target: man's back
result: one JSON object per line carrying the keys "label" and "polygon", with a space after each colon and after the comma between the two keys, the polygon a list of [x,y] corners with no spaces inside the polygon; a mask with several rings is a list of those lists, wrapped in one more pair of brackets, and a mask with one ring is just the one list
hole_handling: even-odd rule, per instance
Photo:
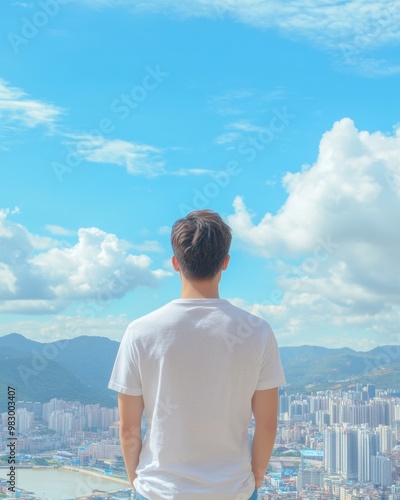
{"label": "man's back", "polygon": [[256,390],[273,388],[285,383],[275,337],[268,323],[234,306],[225,300],[217,298],[191,299],[176,300],[130,324],[121,343],[109,387],[122,393],[134,396],[142,395],[147,419],[147,432],[140,455],[134,485],[139,493],[152,500],[180,499],[185,500],[216,499],[227,500],[248,498],[254,489],[254,477],[252,473],[247,429],[251,418],[251,400]]}

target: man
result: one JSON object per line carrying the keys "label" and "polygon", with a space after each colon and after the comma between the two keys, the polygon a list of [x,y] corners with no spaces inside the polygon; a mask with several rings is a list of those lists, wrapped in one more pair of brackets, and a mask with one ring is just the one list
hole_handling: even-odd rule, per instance
{"label": "man", "polygon": [[[172,229],[171,240],[173,251],[172,264],[182,280],[181,297],[132,322],[128,327],[122,340],[108,387],[119,392],[120,434],[122,450],[129,478],[136,491],[136,500],[245,500],[258,498],[256,490],[261,486],[272,451],[277,429],[278,389],[285,381],[275,337],[268,323],[220,298],[218,288],[222,273],[228,266],[231,231],[218,214],[209,210],[193,211],[175,223]],[[250,460],[248,431],[252,412],[255,420],[255,429]],[[147,431],[142,445],[141,420],[143,409],[146,415]]]}

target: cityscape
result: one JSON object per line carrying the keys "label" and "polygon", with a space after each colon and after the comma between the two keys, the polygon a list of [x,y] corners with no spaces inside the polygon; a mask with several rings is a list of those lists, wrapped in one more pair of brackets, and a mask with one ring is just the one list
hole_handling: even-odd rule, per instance
{"label": "cityscape", "polygon": [[[257,500],[400,500],[400,279],[400,232],[396,214],[400,214],[400,61],[400,0],[326,0],[317,2],[293,0],[14,0],[2,3],[0,35],[0,185],[0,498],[31,500],[134,499],[121,451],[117,392],[107,388],[113,365],[127,326],[180,297],[183,276],[172,263],[171,233],[176,221],[196,210],[215,210],[232,230],[229,265],[223,273],[217,296],[268,322],[275,335],[286,380],[279,390],[278,430],[272,456]],[[167,403],[158,407],[178,427],[178,417]],[[249,410],[248,438],[250,451],[256,427]],[[179,480],[159,496],[179,496]],[[246,328],[238,325],[237,340],[246,341]],[[212,417],[205,429],[221,430]],[[228,500],[249,500],[234,492]],[[142,437],[146,432],[146,415],[142,418]],[[212,377],[198,377],[205,385]]]}
{"label": "cityscape", "polygon": [[[280,388],[279,413],[279,425],[273,455],[263,484],[259,491],[259,500],[275,500],[300,498],[318,500],[358,500],[365,499],[400,500],[400,393],[392,389],[377,389],[374,384],[359,384],[345,390],[329,390],[310,393],[290,393],[284,388]],[[112,493],[96,491],[82,498],[129,498],[131,491],[128,484],[119,441],[118,409],[102,407],[98,404],[84,404],[53,398],[47,403],[20,401],[16,402],[17,465],[22,468],[45,467],[84,471],[114,479],[120,483]],[[0,463],[2,472],[7,468],[7,413],[3,413],[1,422]],[[18,483],[15,498],[42,499],[36,491],[28,493],[18,490]],[[4,478],[0,483],[0,492],[4,497],[7,492],[7,483]],[[250,445],[254,431],[253,419],[249,428]],[[143,438],[146,431],[146,423],[144,414],[142,429]]]}

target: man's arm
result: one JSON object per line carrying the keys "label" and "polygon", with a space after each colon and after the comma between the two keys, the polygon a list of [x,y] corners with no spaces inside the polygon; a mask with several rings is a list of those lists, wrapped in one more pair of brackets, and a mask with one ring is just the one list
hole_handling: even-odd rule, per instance
{"label": "man's arm", "polygon": [[252,447],[252,470],[255,478],[257,490],[262,485],[272,452],[276,436],[278,419],[277,420],[278,406],[278,387],[273,389],[259,390],[255,391],[252,400],[252,410],[255,421],[255,429]]}
{"label": "man's arm", "polygon": [[119,393],[118,398],[118,404],[120,420],[120,439],[122,452],[130,483],[136,478],[136,470],[139,460],[139,455],[142,447],[141,430],[141,419],[144,407],[143,396],[131,396]]}

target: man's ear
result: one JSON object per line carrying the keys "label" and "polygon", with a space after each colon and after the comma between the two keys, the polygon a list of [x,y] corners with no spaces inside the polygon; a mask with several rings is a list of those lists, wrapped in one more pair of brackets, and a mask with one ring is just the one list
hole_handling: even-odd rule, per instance
{"label": "man's ear", "polygon": [[178,261],[175,256],[176,255],[173,255],[171,260],[172,262],[173,267],[175,271],[179,272],[180,271],[180,267]]}
{"label": "man's ear", "polygon": [[230,255],[228,254],[225,258],[223,262],[222,269],[222,270],[226,270],[228,266],[230,259]]}

